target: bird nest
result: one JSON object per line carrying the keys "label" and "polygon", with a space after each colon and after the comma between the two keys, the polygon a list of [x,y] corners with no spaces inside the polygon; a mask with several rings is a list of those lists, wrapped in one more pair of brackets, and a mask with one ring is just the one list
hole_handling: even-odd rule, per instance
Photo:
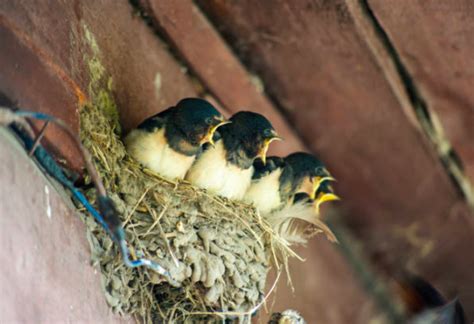
{"label": "bird nest", "polygon": [[[187,320],[221,320],[224,315],[247,315],[263,300],[267,274],[271,263],[279,268],[287,263],[288,256],[294,255],[285,243],[258,214],[254,208],[248,205],[232,201],[210,194],[183,181],[169,181],[143,168],[128,156],[120,139],[116,112],[103,104],[87,105],[81,111],[81,137],[85,146],[90,152],[108,193],[115,203],[122,219],[132,256],[142,256],[157,262],[170,271],[173,278],[179,283],[179,287],[174,286],[156,272],[143,268],[128,268],[123,263],[118,250],[104,230],[90,217],[84,217],[88,230],[87,235],[92,251],[92,262],[99,265],[103,276],[103,287],[107,301],[114,310],[122,314],[129,314],[148,322],[157,322],[165,319],[181,322]],[[90,189],[85,193],[94,203],[96,190]]]}

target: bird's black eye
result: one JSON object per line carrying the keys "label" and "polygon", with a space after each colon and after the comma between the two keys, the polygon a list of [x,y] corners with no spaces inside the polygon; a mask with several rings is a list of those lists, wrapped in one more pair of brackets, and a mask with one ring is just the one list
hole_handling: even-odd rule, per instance
{"label": "bird's black eye", "polygon": [[212,125],[213,121],[213,118],[212,117],[208,117],[205,119],[205,123],[208,125]]}
{"label": "bird's black eye", "polygon": [[326,168],[324,167],[317,167],[315,171],[316,173],[316,175],[324,177],[322,176],[328,176],[330,175]]}
{"label": "bird's black eye", "polygon": [[263,133],[266,138],[274,137],[273,136],[273,131],[270,129],[265,129]]}

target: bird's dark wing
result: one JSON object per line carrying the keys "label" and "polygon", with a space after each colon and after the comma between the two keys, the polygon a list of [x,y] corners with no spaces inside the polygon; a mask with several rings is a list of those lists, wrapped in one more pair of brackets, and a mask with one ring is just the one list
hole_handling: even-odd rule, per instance
{"label": "bird's dark wing", "polygon": [[140,129],[145,130],[149,132],[153,132],[164,127],[169,116],[173,113],[176,108],[177,107],[172,107],[168,109],[167,109],[152,116],[143,121],[141,124],[139,124],[137,128]]}
{"label": "bird's dark wing", "polygon": [[252,178],[255,179],[259,179],[272,172],[279,168],[282,168],[285,164],[284,160],[282,158],[274,156],[272,156],[267,158],[266,163],[264,165],[261,159],[256,159],[253,164],[254,168],[254,173]]}

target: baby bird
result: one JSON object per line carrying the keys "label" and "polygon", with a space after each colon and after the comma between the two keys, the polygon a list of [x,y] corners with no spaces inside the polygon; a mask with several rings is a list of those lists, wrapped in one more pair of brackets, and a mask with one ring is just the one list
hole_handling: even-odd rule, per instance
{"label": "baby bird", "polygon": [[326,181],[334,181],[334,179],[321,161],[311,154],[303,152],[297,152],[289,155],[285,158],[285,162],[289,164],[294,171],[294,177],[299,180],[296,185],[295,193],[305,192],[313,199],[315,199],[315,195],[320,185]]}
{"label": "baby bird", "polygon": [[257,157],[260,157],[265,164],[266,159],[266,155],[269,145],[272,141],[281,139],[277,134],[270,122],[260,114],[246,111],[242,111],[233,115],[230,119],[231,123],[223,126],[219,128],[215,145],[208,148],[201,154],[191,168],[186,176],[186,180],[197,186],[208,190],[221,196],[236,200],[241,200],[250,185],[252,175],[254,170],[252,164]]}
{"label": "baby bird", "polygon": [[243,200],[252,204],[257,208],[262,216],[285,205],[290,199],[296,188],[296,181],[293,170],[285,160],[280,157],[273,156],[268,158],[264,165],[262,160],[258,159],[254,162],[254,172],[250,186],[246,192]]}
{"label": "baby bird", "polygon": [[334,180],[324,166],[322,162],[310,154],[301,152],[291,154],[285,158],[275,157],[269,157],[268,162],[264,165],[260,160],[256,160],[254,164],[255,170],[250,187],[246,193],[244,200],[254,205],[259,211],[263,215],[282,208],[290,202],[295,194],[299,192],[303,192],[313,199],[316,192],[322,182]]}
{"label": "baby bird", "polygon": [[127,135],[124,140],[126,148],[129,154],[144,166],[168,179],[183,179],[200,151],[202,145],[208,142],[213,143],[213,134],[219,127],[228,123],[220,113],[207,101],[197,98],[187,98],[178,102],[178,104],[145,120]]}

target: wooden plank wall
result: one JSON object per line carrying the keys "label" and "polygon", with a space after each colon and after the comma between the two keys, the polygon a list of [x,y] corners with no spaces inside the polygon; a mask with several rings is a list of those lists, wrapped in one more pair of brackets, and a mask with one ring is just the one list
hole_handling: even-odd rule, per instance
{"label": "wooden plank wall", "polygon": [[[129,130],[146,117],[173,104],[182,97],[200,95],[211,99],[228,114],[243,108],[266,113],[287,141],[273,148],[273,153],[284,154],[303,148],[320,155],[339,180],[336,187],[343,199],[341,204],[344,220],[361,241],[375,265],[393,274],[406,269],[422,274],[450,297],[457,295],[466,306],[470,318],[474,318],[474,296],[470,288],[474,283],[474,257],[469,253],[473,240],[473,214],[439,157],[439,151],[420,120],[411,91],[415,87],[427,110],[438,115],[447,137],[466,169],[466,174],[473,180],[473,96],[474,65],[472,60],[474,7],[469,0],[454,0],[440,6],[436,0],[387,2],[375,0],[293,1],[207,1],[111,0],[64,2],[49,0],[35,2],[21,0],[0,2],[0,64],[0,98],[31,109],[53,113],[77,128],[79,107],[89,97],[90,57],[98,58],[104,66],[106,78],[113,79],[113,92],[124,128]],[[293,264],[295,295],[283,282],[279,287],[275,309],[294,308],[302,311],[309,323],[367,323],[379,315],[373,303],[362,289],[347,262],[334,246],[317,238],[305,249],[300,250],[308,262]],[[81,167],[67,141],[58,145],[59,132],[52,128],[47,135],[73,168]],[[413,82],[409,88],[400,72],[400,62]]]}

